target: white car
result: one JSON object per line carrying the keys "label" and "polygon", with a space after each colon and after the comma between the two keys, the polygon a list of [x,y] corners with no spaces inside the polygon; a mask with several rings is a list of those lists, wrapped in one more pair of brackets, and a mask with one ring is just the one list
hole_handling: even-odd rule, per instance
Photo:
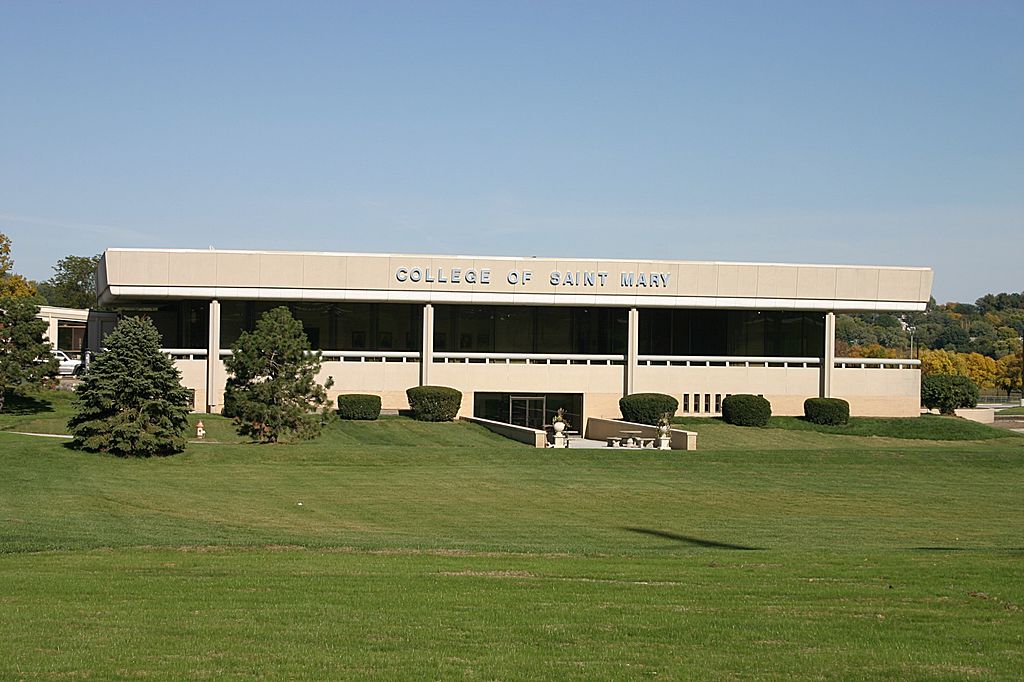
{"label": "white car", "polygon": [[72,358],[63,351],[54,349],[52,353],[59,363],[59,375],[76,375],[80,373],[82,366],[81,360]]}

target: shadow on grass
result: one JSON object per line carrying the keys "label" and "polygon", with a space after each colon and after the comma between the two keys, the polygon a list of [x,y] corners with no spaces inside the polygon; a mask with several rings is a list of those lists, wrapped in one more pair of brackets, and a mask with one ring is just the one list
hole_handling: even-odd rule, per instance
{"label": "shadow on grass", "polygon": [[3,413],[9,415],[24,416],[51,412],[55,411],[50,403],[31,396],[26,396],[8,392],[6,393],[3,408]]}
{"label": "shadow on grass", "polygon": [[717,549],[725,549],[743,551],[764,551],[765,548],[742,545],[715,541],[663,531],[651,529],[632,527],[626,527],[622,529],[634,533],[672,540],[698,547]]}
{"label": "shadow on grass", "polygon": [[913,547],[909,550],[921,552],[1009,552],[1011,553],[1024,552],[1024,547],[962,547],[940,546],[925,546],[921,547]]}

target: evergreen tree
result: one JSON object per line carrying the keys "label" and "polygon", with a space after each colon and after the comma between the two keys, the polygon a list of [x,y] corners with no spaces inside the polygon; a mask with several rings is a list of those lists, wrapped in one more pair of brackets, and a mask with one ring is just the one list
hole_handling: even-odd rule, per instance
{"label": "evergreen tree", "polygon": [[224,360],[230,376],[226,383],[225,404],[229,405],[240,434],[247,435],[260,442],[277,442],[286,438],[307,439],[317,437],[330,414],[325,389],[333,386],[333,379],[329,377],[323,386],[316,382],[316,376],[320,369],[322,358],[320,352],[312,352],[300,321],[294,319],[287,307],[279,307],[262,314],[253,333],[243,332],[232,349],[232,355]]}
{"label": "evergreen tree", "polygon": [[143,318],[125,318],[105,340],[106,350],[91,363],[78,390],[77,414],[69,420],[68,426],[73,436],[71,447],[96,452],[104,452],[124,456],[145,456],[170,454],[184,450],[190,399],[190,394],[180,383],[180,374],[170,359],[160,351],[160,335],[150,320]]}
{"label": "evergreen tree", "polygon": [[38,308],[33,297],[12,296],[0,298],[0,412],[3,411],[5,394],[8,390],[18,391],[33,385],[37,385],[56,374],[58,363],[50,352],[51,345],[42,338],[47,329],[47,322],[37,318]]}

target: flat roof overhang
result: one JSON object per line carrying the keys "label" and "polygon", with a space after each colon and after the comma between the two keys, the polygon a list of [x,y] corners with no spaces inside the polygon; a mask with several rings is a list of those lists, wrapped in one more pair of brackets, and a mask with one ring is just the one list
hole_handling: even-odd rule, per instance
{"label": "flat roof overhang", "polygon": [[577,259],[255,251],[128,249],[108,249],[102,256],[97,278],[98,295],[103,306],[138,299],[197,299],[294,301],[343,301],[632,307],[668,307],[785,310],[876,311],[923,311],[930,297],[933,275],[931,268],[905,267],[653,260]]}

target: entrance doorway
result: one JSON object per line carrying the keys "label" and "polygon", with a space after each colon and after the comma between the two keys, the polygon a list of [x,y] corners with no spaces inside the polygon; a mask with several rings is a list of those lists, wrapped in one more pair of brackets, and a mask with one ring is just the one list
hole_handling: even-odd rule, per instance
{"label": "entrance doorway", "polygon": [[503,393],[474,392],[474,416],[495,421],[514,424],[540,430],[544,429],[550,425],[559,408],[564,409],[564,415],[573,429],[582,429],[584,425],[583,412],[583,393],[537,393],[524,391]]}
{"label": "entrance doorway", "polygon": [[534,429],[543,430],[545,422],[545,412],[546,400],[544,396],[518,396],[512,395],[509,401],[509,423]]}

